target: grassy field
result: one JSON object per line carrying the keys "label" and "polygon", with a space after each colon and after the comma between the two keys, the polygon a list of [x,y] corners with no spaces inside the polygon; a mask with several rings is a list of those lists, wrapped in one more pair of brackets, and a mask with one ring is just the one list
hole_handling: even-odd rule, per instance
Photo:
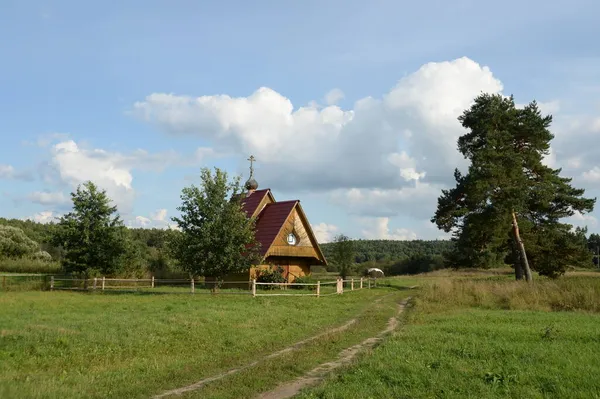
{"label": "grassy field", "polygon": [[300,398],[464,398],[468,397],[557,398],[587,398],[600,397],[600,316],[600,279],[591,275],[568,276],[557,281],[538,278],[531,288],[525,284],[495,277],[471,279],[459,274],[458,277],[435,278],[429,277],[421,278],[422,290],[412,309],[407,314],[404,326],[386,342],[352,367],[330,378],[322,385],[304,392]]}
{"label": "grassy field", "polygon": [[321,362],[335,357],[339,351],[379,331],[394,312],[398,300],[409,292],[379,287],[326,298],[254,298],[247,296],[166,295],[132,294],[95,294],[64,292],[0,292],[0,397],[5,398],[107,398],[130,398],[145,397],[195,382],[201,379],[247,363],[353,318],[359,320],[347,330],[315,341],[302,349],[263,363],[224,382],[212,384],[201,391],[189,393],[186,397],[221,398],[247,397],[276,385],[284,379],[296,377]]}
{"label": "grassy field", "polygon": [[57,274],[61,272],[61,267],[59,262],[47,262],[38,260],[26,259],[0,259],[0,273],[4,272],[9,273],[38,273]]}

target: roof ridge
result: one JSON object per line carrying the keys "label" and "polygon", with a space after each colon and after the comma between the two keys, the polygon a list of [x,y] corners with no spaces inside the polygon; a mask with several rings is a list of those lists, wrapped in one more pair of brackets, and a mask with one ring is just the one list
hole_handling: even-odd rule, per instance
{"label": "roof ridge", "polygon": [[300,200],[299,200],[295,199],[297,200],[293,200],[277,201],[266,205],[274,205],[281,204],[285,204],[293,202],[300,202]]}

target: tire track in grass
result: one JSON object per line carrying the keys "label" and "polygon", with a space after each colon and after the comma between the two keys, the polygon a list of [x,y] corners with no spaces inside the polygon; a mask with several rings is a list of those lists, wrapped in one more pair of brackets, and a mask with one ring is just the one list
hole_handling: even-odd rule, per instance
{"label": "tire track in grass", "polygon": [[319,334],[295,343],[294,344],[283,349],[263,357],[246,365],[236,368],[231,369],[227,371],[214,376],[208,377],[188,386],[167,391],[157,395],[153,396],[153,399],[158,399],[170,396],[180,395],[184,393],[200,389],[207,384],[224,378],[255,366],[265,360],[271,359],[280,356],[298,349],[306,344],[331,334],[337,333],[346,330],[357,322],[357,318],[355,318],[348,321],[344,324],[338,327],[327,330]]}
{"label": "tire track in grass", "polygon": [[303,389],[315,385],[323,380],[327,375],[333,371],[351,363],[361,351],[372,348],[377,344],[382,341],[385,336],[395,330],[398,324],[398,317],[402,314],[408,303],[411,297],[408,297],[399,304],[396,315],[390,318],[385,329],[380,332],[377,336],[368,338],[358,344],[343,350],[335,361],[324,363],[315,368],[296,380],[283,384],[270,391],[265,392],[257,396],[256,399],[283,399],[290,398],[296,395]]}

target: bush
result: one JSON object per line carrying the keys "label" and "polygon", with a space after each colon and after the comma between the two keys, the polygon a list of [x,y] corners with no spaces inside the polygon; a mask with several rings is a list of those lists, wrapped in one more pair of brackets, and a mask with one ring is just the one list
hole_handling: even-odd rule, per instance
{"label": "bush", "polygon": [[[273,267],[266,269],[256,269],[256,282],[265,283],[285,283],[285,279],[283,276],[283,268],[276,266],[278,267]],[[262,288],[267,289],[272,289],[276,286],[261,286]]]}
{"label": "bush", "polygon": [[32,260],[34,260],[42,262],[52,262],[52,257],[48,252],[44,251],[39,251],[30,256]]}
{"label": "bush", "polygon": [[30,255],[39,250],[39,244],[27,237],[21,229],[15,227],[0,225],[0,258],[19,258]]}
{"label": "bush", "polygon": [[[316,284],[317,281],[309,276],[301,276],[296,278],[293,282],[293,283],[304,284]],[[303,289],[316,290],[316,286],[291,285],[290,284],[289,288],[294,289]]]}

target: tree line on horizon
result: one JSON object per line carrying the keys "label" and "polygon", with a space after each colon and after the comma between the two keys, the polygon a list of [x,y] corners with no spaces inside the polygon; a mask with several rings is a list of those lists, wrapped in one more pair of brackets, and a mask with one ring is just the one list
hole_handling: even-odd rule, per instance
{"label": "tree line on horizon", "polygon": [[[587,228],[576,228],[563,221],[577,212],[586,213],[593,211],[596,199],[584,197],[585,190],[573,187],[571,178],[560,176],[561,169],[553,169],[542,162],[554,137],[549,129],[553,117],[542,115],[535,101],[521,108],[516,107],[513,97],[481,93],[458,119],[467,132],[458,139],[458,150],[470,163],[466,173],[455,170],[456,187],[442,190],[432,222],[440,229],[452,234],[452,239],[427,241],[353,240],[341,233],[332,243],[320,244],[330,263],[327,270],[343,276],[373,267],[383,268],[386,274],[414,274],[445,268],[489,268],[509,265],[514,268],[516,278],[531,281],[533,272],[553,278],[559,277],[570,267],[592,267],[592,252],[600,249],[600,234],[587,235]],[[42,224],[29,221],[0,219],[0,269],[5,259],[41,262],[59,262],[63,271],[87,276],[100,275],[142,276],[150,273],[159,276],[179,273],[220,278],[230,273],[243,271],[260,262],[257,243],[254,236],[254,220],[246,216],[241,207],[243,189],[239,176],[230,181],[225,171],[203,168],[200,175],[201,185],[183,188],[181,196],[180,216],[172,218],[181,230],[126,228],[116,208],[103,190],[90,181],[80,186],[71,195],[74,208],[56,223]]]}

